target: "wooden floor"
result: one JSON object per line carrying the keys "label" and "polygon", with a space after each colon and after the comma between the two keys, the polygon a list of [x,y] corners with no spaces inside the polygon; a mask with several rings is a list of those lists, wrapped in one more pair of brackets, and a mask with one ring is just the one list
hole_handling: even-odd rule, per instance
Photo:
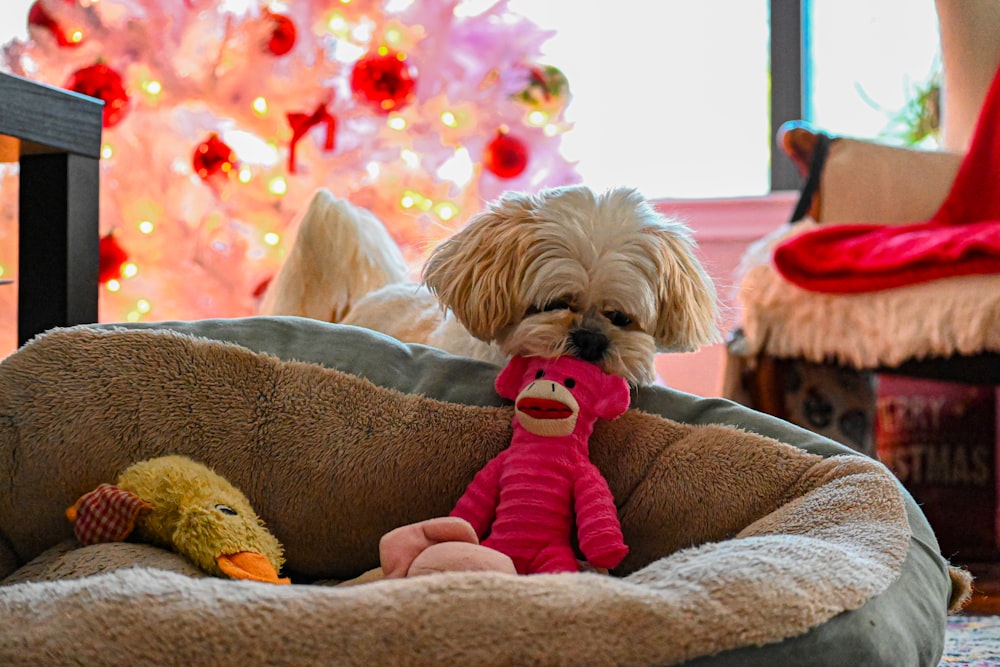
{"label": "wooden floor", "polygon": [[976,563],[966,566],[974,577],[972,598],[962,611],[968,613],[991,614],[1000,614],[1000,561],[991,563]]}

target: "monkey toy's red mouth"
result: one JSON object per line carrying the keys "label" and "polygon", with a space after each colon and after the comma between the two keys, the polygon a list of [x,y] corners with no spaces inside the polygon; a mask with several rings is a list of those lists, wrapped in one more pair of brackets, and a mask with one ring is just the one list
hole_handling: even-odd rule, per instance
{"label": "monkey toy's red mouth", "polygon": [[524,397],[515,404],[517,410],[532,418],[542,420],[556,420],[570,418],[573,414],[572,409],[563,403],[554,400],[548,399],[529,397]]}

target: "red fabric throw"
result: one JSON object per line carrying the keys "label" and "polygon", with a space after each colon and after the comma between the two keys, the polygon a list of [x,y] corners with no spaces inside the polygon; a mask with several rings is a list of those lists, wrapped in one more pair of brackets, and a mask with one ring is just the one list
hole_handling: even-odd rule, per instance
{"label": "red fabric throw", "polygon": [[1000,273],[1000,111],[1000,73],[999,69],[985,99],[971,144],[945,201],[929,221],[906,225],[870,224],[840,224],[820,227],[787,240],[776,247],[773,256],[775,266],[785,279],[807,290],[832,293],[854,293],[875,291],[959,275]]}

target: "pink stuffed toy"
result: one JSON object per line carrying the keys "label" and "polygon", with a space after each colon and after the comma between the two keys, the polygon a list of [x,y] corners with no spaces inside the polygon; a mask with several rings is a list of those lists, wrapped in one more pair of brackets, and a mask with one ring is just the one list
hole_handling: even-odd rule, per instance
{"label": "pink stuffed toy", "polygon": [[486,546],[510,556],[519,574],[572,571],[581,569],[570,541],[575,523],[581,551],[593,567],[611,569],[618,565],[627,553],[612,493],[605,479],[589,457],[589,439],[597,419],[614,419],[627,410],[630,398],[628,385],[623,378],[606,374],[595,365],[569,356],[554,359],[514,357],[498,376],[495,387],[501,396],[515,400],[514,433],[510,446],[489,462],[474,478],[450,515],[468,521]]}

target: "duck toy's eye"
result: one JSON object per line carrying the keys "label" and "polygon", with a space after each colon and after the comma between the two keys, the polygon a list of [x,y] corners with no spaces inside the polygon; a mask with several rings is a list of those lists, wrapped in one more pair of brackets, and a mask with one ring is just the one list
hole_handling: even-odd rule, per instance
{"label": "duck toy's eye", "polygon": [[573,389],[576,385],[576,383],[575,379],[571,378],[567,378],[564,383],[564,386],[569,389]]}
{"label": "duck toy's eye", "polygon": [[536,379],[540,379],[540,378],[544,377],[545,373],[544,370],[539,369],[541,370],[538,370],[535,376]]}
{"label": "duck toy's eye", "polygon": [[237,516],[238,514],[234,509],[227,505],[223,504],[216,504],[215,509],[224,514],[232,516]]}

